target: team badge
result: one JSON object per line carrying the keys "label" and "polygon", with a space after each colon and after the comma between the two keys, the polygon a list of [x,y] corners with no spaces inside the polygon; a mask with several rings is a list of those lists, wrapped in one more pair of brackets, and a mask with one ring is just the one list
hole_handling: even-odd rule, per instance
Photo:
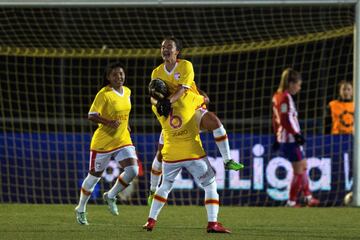
{"label": "team badge", "polygon": [[288,110],[288,105],[286,103],[282,103],[284,104],[281,104],[280,109],[281,113],[286,113]]}
{"label": "team badge", "polygon": [[181,73],[178,72],[174,73],[174,76],[175,80],[179,80],[180,78],[180,74]]}

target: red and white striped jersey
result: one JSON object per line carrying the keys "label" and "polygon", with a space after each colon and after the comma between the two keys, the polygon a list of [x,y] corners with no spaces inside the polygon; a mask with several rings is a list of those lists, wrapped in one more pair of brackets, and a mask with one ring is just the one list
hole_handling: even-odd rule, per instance
{"label": "red and white striped jersey", "polygon": [[288,143],[295,142],[294,135],[296,134],[300,134],[301,131],[297,116],[298,114],[296,109],[295,104],[291,95],[287,90],[283,92],[276,92],[273,96],[272,100],[273,108],[272,106],[273,111],[272,122],[273,128],[276,138],[279,143]]}

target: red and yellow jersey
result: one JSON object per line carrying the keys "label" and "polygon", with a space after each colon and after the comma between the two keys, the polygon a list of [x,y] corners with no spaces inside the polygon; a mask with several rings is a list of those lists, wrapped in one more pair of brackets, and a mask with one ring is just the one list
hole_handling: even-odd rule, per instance
{"label": "red and yellow jersey", "polygon": [[158,114],[155,106],[151,107],[162,127],[162,131],[164,140],[164,146],[162,150],[163,161],[168,162],[175,162],[199,159],[204,157],[206,154],[202,146],[201,139],[200,139],[198,122],[196,121],[195,110],[204,104],[204,97],[189,91],[172,104],[172,110],[170,114],[167,118]]}
{"label": "red and yellow jersey", "polygon": [[329,103],[329,105],[331,112],[332,124],[332,128],[331,133],[334,134],[352,134],[353,132],[354,116],[354,102],[350,101],[349,102],[337,100],[334,100]]}
{"label": "red and yellow jersey", "polygon": [[164,62],[152,71],[151,79],[161,79],[166,83],[169,90],[170,94],[173,94],[177,90],[179,85],[181,85],[189,89],[195,93],[195,94],[199,94],[194,79],[194,72],[192,63],[186,60],[178,59],[176,63],[174,68],[169,72],[166,68]]}
{"label": "red and yellow jersey", "polygon": [[131,110],[131,103],[130,99],[131,91],[130,89],[124,86],[122,88],[123,92],[121,94],[109,86],[105,86],[97,94],[95,98],[89,111],[89,114],[98,114],[103,117],[110,120],[115,120],[117,119],[121,122],[117,130],[99,123],[97,129],[94,134],[92,138],[91,145],[91,150],[94,150],[98,152],[109,152],[114,150],[125,146],[132,145],[132,142],[128,128],[129,115]]}

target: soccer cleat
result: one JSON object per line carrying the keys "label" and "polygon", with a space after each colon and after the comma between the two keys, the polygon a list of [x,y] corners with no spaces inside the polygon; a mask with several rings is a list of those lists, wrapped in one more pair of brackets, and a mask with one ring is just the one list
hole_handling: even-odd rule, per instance
{"label": "soccer cleat", "polygon": [[207,228],[207,232],[210,233],[230,233],[232,232],[228,229],[222,226],[222,224],[218,222],[208,222]]}
{"label": "soccer cleat", "polygon": [[231,159],[229,160],[225,163],[225,169],[229,170],[233,170],[238,171],[243,168],[244,168],[244,165],[240,163],[235,162],[235,161]]}
{"label": "soccer cleat", "polygon": [[81,225],[89,225],[88,221],[87,220],[87,215],[86,217],[87,213],[85,212],[79,212],[78,213],[77,208],[75,208],[76,218],[77,222]]}
{"label": "soccer cleat", "polygon": [[286,204],[285,207],[294,208],[301,208],[301,205],[299,204],[292,205]]}
{"label": "soccer cleat", "polygon": [[295,201],[288,200],[285,206],[285,207],[294,208],[301,208],[301,205],[299,204]]}
{"label": "soccer cleat", "polygon": [[147,223],[143,225],[143,229],[146,229],[148,231],[152,231],[155,226],[156,222],[156,220],[152,218],[148,218],[147,222],[145,222]]}
{"label": "soccer cleat", "polygon": [[118,210],[118,208],[116,204],[116,198],[112,198],[114,199],[108,197],[108,192],[106,192],[103,194],[103,198],[106,203],[107,203],[109,210],[111,214],[116,216],[119,215]]}
{"label": "soccer cleat", "polygon": [[315,207],[319,205],[320,203],[321,202],[317,199],[313,197],[311,197],[311,199],[306,201],[308,207]]}
{"label": "soccer cleat", "polygon": [[152,205],[150,204],[152,204],[155,193],[154,191],[150,191],[149,194],[147,201],[147,205],[150,206]]}

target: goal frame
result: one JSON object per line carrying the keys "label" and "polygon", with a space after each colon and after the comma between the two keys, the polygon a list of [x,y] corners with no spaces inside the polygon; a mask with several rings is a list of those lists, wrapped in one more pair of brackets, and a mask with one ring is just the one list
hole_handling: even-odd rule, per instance
{"label": "goal frame", "polygon": [[360,146],[360,93],[360,70],[355,66],[359,66],[360,62],[360,39],[359,35],[360,31],[360,0],[230,0],[221,1],[215,0],[136,0],[132,1],[126,0],[106,0],[102,1],[94,0],[10,0],[0,0],[0,7],[53,7],[57,8],[64,7],[109,7],[113,6],[122,7],[171,7],[180,6],[184,7],[205,6],[237,6],[250,7],[270,6],[274,7],[299,6],[317,6],[321,5],[328,6],[345,5],[354,6],[355,10],[354,37],[354,55],[353,71],[354,77],[353,81],[354,89],[355,116],[354,125],[355,130],[354,134],[353,151],[354,152],[353,159],[353,206],[360,207],[360,150],[358,146]]}

